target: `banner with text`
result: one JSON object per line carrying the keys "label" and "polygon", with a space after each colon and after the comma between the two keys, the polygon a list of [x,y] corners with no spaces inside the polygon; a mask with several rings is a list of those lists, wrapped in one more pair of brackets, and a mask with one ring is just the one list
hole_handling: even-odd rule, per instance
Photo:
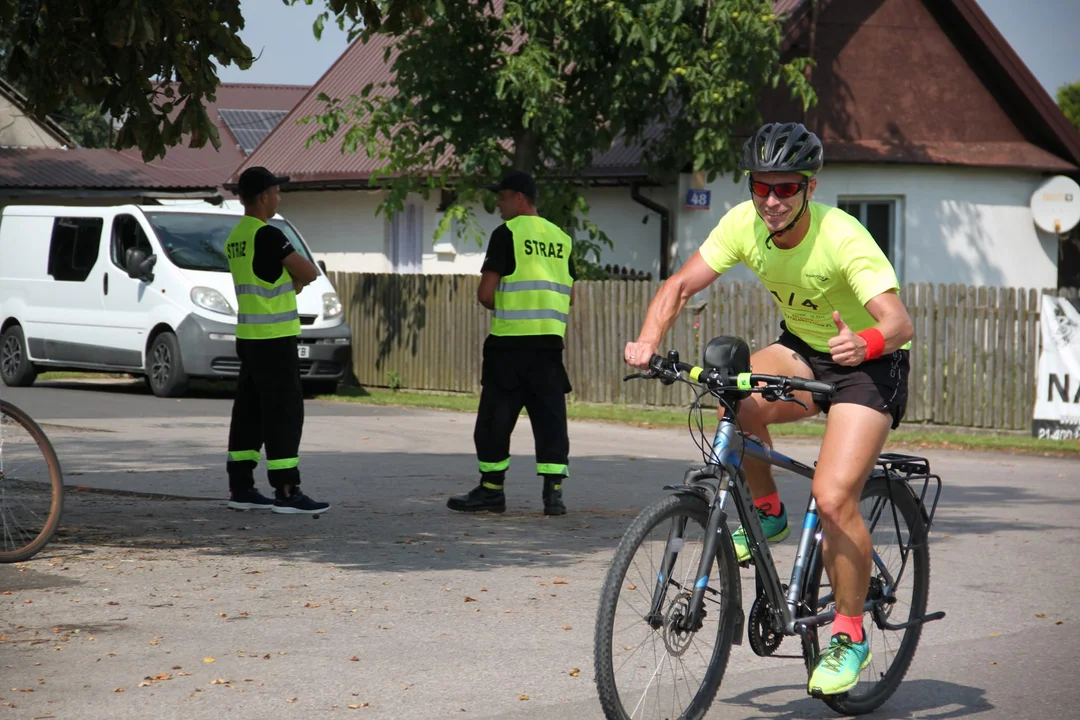
{"label": "banner with text", "polygon": [[1037,390],[1032,429],[1034,438],[1045,439],[1080,440],[1080,314],[1068,299],[1043,295],[1040,317],[1042,347],[1037,369]]}

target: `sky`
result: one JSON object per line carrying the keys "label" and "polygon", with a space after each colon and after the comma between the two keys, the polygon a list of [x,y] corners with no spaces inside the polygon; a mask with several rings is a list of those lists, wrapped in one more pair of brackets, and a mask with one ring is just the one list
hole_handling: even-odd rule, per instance
{"label": "sky", "polygon": [[[245,16],[245,28],[239,35],[256,56],[260,56],[247,71],[240,71],[235,65],[219,69],[219,78],[224,82],[238,82],[311,85],[315,83],[348,46],[347,34],[331,23],[326,25],[321,41],[314,38],[312,25],[320,10],[325,7],[324,0],[315,0],[312,6],[302,5],[287,6],[278,0],[242,0],[241,9]],[[980,6],[1052,97],[1061,85],[1080,81],[1080,3],[1076,0],[978,0]]]}

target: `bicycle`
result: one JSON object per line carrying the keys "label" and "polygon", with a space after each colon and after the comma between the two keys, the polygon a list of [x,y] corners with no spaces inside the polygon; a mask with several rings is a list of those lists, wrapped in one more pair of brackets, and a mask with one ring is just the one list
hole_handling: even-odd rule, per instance
{"label": "bicycle", "polygon": [[42,428],[24,411],[8,402],[0,400],[0,563],[24,562],[40,552],[50,541],[58,526],[62,515],[64,494],[62,469],[52,444]]}
{"label": "bicycle", "polygon": [[[745,368],[699,367],[679,362],[677,351],[669,351],[667,359],[654,354],[647,373],[635,373],[623,379],[656,378],[668,385],[684,381],[697,389],[691,409],[698,408],[698,436],[690,428],[707,464],[687,471],[682,483],[662,486],[673,493],[643,509],[629,527],[617,547],[602,588],[594,632],[594,671],[600,702],[608,720],[647,717],[702,719],[714,700],[726,670],[732,645],[741,645],[744,629],[751,649],[759,656],[773,656],[786,636],[799,636],[808,679],[832,634],[823,634],[836,613],[821,556],[822,529],[811,494],[788,585],[781,583],[742,469],[743,457],[758,459],[810,479],[815,469],[775,451],[737,426],[738,402],[756,391],[768,400],[801,403],[791,392],[802,390],[829,396],[835,389],[831,384],[798,378],[744,372]],[[925,458],[883,452],[865,485],[861,502],[874,547],[872,576],[865,603],[872,656],[856,687],[839,696],[816,696],[840,714],[864,714],[881,706],[896,691],[913,658],[924,623],[944,618],[944,612],[926,613],[929,577],[928,535],[942,485]],[[738,564],[724,505],[732,497],[752,555]],[[701,398],[714,395],[725,410],[710,444],[700,418]],[[754,566],[756,594],[747,619],[742,609],[742,581],[738,568]],[[635,560],[639,550],[663,552],[658,563],[651,561],[647,572]],[[619,633],[639,629],[646,634],[640,642],[626,642]],[[691,647],[699,636],[715,641],[705,652]],[[705,670],[695,675],[686,661],[702,660]],[[711,611],[717,623],[716,631],[702,631]],[[925,502],[932,481],[938,486],[929,508]],[[742,343],[739,338],[721,337],[709,343]],[[905,593],[910,579],[910,597],[905,604],[897,593]],[[628,598],[626,614],[617,613],[623,598]],[[689,555],[689,562],[680,571],[675,564]],[[895,646],[887,641],[895,632],[901,634]],[[669,674],[674,688],[661,687]],[[899,560],[899,568],[890,567],[886,560]]]}

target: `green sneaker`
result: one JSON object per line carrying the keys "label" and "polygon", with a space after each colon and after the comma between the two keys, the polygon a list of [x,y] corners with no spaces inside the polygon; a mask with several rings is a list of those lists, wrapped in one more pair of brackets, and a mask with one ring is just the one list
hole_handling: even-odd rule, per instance
{"label": "green sneaker", "polygon": [[857,684],[860,672],[870,663],[871,655],[868,639],[864,636],[863,642],[853,643],[845,632],[833,635],[829,645],[822,654],[816,667],[808,683],[808,693],[815,696],[840,694],[848,691]]}
{"label": "green sneaker", "polygon": [[[782,503],[780,516],[767,515],[762,509],[758,508],[758,516],[764,533],[769,543],[779,542],[787,538],[790,533],[785,507]],[[732,535],[738,562],[743,562],[749,559],[751,555],[743,526],[740,526]]]}

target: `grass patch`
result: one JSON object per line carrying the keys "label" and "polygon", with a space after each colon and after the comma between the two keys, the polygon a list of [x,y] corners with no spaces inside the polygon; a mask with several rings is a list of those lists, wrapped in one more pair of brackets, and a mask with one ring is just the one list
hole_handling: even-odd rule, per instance
{"label": "grass patch", "polygon": [[[1080,442],[1041,440],[1026,436],[937,430],[916,425],[902,425],[890,437],[887,447],[934,448],[965,450],[986,450],[1057,456],[1080,456]],[[321,395],[319,399],[343,402],[358,402],[372,405],[445,410],[474,414],[477,410],[479,398],[475,395],[427,393],[352,387],[341,387],[337,395]],[[567,414],[571,420],[605,422],[640,427],[683,429],[687,427],[687,410],[578,403],[568,403]],[[774,437],[822,437],[825,425],[820,419],[774,426],[769,429]],[[706,431],[710,433],[715,426],[715,412],[707,409],[703,413]]]}
{"label": "grass patch", "polygon": [[90,372],[76,371],[50,371],[39,373],[36,379],[45,381],[54,380],[93,379],[130,379],[131,375],[124,373]]}

